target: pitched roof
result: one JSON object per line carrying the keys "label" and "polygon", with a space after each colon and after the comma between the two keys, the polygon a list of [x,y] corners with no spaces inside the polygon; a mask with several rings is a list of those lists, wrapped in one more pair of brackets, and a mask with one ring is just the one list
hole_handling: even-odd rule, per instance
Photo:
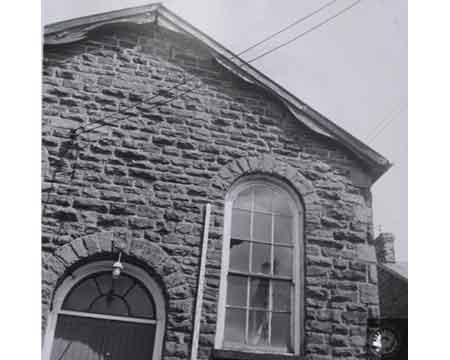
{"label": "pitched roof", "polygon": [[379,263],[378,266],[382,269],[388,272],[394,276],[398,278],[407,282],[408,280],[408,263],[406,262],[397,262],[395,263]]}
{"label": "pitched roof", "polygon": [[204,33],[169,10],[160,3],[152,4],[103,13],[55,23],[45,26],[44,33],[44,44],[52,45],[74,42],[84,39],[90,31],[103,25],[124,22],[131,22],[139,24],[151,23],[155,22],[159,25],[192,36],[207,46],[219,62],[228,69],[244,79],[262,87],[280,99],[297,119],[314,131],[328,137],[335,139],[356,155],[368,167],[373,183],[393,165],[387,159],[302,101],[258,70]]}

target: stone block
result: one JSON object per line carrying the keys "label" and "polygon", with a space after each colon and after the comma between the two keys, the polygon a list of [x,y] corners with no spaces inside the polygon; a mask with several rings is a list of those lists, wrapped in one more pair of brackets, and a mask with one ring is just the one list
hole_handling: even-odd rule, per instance
{"label": "stone block", "polygon": [[379,301],[378,296],[378,288],[376,285],[372,284],[360,284],[359,288],[360,290],[360,300],[362,303],[369,304],[378,304]]}

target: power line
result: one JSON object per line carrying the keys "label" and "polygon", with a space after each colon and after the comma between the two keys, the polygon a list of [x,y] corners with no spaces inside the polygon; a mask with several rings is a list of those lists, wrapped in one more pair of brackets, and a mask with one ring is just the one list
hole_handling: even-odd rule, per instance
{"label": "power line", "polygon": [[[193,88],[188,89],[179,94],[175,97],[168,100],[164,102],[159,102],[154,104],[154,106],[150,107],[147,111],[157,107],[165,105],[186,94],[192,92],[198,88],[202,85],[201,83],[199,84]],[[116,119],[108,123],[103,121],[98,125],[94,127],[87,130],[85,129],[77,135],[79,135],[83,133],[92,131],[104,126],[108,126],[114,124],[115,122],[125,120],[135,115],[129,115],[129,116],[122,118]],[[95,124],[95,122],[91,124]]]}
{"label": "power line", "polygon": [[[140,100],[138,104],[134,104],[121,109],[118,110],[120,111],[124,111],[129,110],[135,107],[140,104],[147,103],[147,102],[156,98],[160,95],[158,94],[157,94],[150,97],[144,101],[145,100]],[[169,88],[164,91],[168,91],[175,90],[184,85],[187,83],[186,77],[182,82]],[[104,120],[108,119],[118,114],[118,112],[114,113],[106,116],[101,119],[96,121],[90,124],[94,124],[98,122],[104,122]],[[88,124],[82,125],[75,129],[74,128],[74,133],[80,129],[83,129],[80,133],[75,136],[77,136],[83,133],[86,126],[90,125],[89,122]]]}
{"label": "power line", "polygon": [[380,128],[384,126],[386,121],[389,121],[390,118],[400,112],[405,105],[406,104],[402,102],[397,106],[390,109],[392,110],[388,112],[382,119],[382,120],[377,123],[367,134],[366,139],[368,139],[372,137]]}
{"label": "power line", "polygon": [[400,106],[392,106],[389,112],[383,117],[381,121],[380,121],[373,127],[367,132],[366,138],[369,138],[374,132],[378,130],[379,127],[397,111],[399,110],[399,109],[402,105],[401,103]]}
{"label": "power line", "polygon": [[390,120],[389,120],[375,133],[373,135],[370,139],[366,140],[370,143],[374,141],[390,124],[398,118],[398,114],[399,116],[406,108],[406,106],[403,106],[399,111],[394,114],[394,116],[390,117]]}
{"label": "power line", "polygon": [[358,0],[341,10],[335,14],[329,17],[323,21],[303,32],[288,41],[281,44],[255,57],[248,61],[249,63],[257,60],[283,47],[293,42],[306,35],[319,28],[338,17],[349,10],[354,7],[362,1],[363,0]]}
{"label": "power line", "polygon": [[[236,58],[241,55],[269,40],[290,28],[309,18],[337,1],[338,0],[333,0],[314,11],[308,14],[297,20],[293,23],[287,26],[275,33],[263,39],[255,44],[235,55],[234,54],[228,59]],[[73,130],[74,137],[86,132],[86,129],[90,124],[84,124]],[[118,115],[118,111],[112,114],[108,115],[103,118],[93,122],[92,124],[99,123],[103,125],[109,125],[104,121]],[[186,77],[183,82],[172,87],[166,90],[167,91],[176,90],[183,85],[187,83]],[[147,99],[143,100],[139,102],[140,104],[148,102],[158,97],[160,95],[154,95]],[[118,110],[120,111],[126,111],[131,109],[137,106],[139,104],[134,104]],[[97,129],[99,127],[95,127],[91,129],[87,131],[90,131]],[[120,118],[124,120],[130,117]],[[81,132],[77,133],[81,128]],[[116,121],[111,122],[115,123]]]}
{"label": "power line", "polygon": [[332,0],[321,7],[308,14],[297,20],[287,26],[272,34],[253,45],[245,49],[237,54],[237,56],[239,56],[255,48],[265,42],[273,38],[289,29],[298,24],[304,21],[323,10],[324,9],[335,3],[338,0]]}
{"label": "power line", "polygon": [[[331,21],[352,8],[363,0],[357,0],[357,1],[346,7],[330,17],[300,34],[288,41],[250,60],[246,61],[239,59],[243,63],[238,67],[240,68],[253,62],[295,41],[319,28]],[[118,114],[118,111],[113,114],[109,115],[104,118],[91,123],[91,125],[101,122],[101,124],[90,129],[86,129],[89,124],[83,125],[73,130],[73,133],[76,137],[83,133],[89,132],[104,126],[108,126],[118,121],[125,120],[135,115],[131,115],[117,119],[111,122],[105,122],[104,120],[112,117]],[[199,88],[203,84],[200,84],[190,90],[184,91],[171,99],[162,103],[157,103],[148,110],[155,108],[162,105],[166,105],[182,96]],[[123,110],[130,109],[140,104],[146,103],[160,95],[155,95],[150,98],[141,101],[137,104],[131,105]],[[169,89],[170,90],[176,89],[187,83],[186,79],[181,83]],[[239,56],[237,55],[232,55],[229,59]],[[313,16],[309,14],[303,18],[306,18]],[[80,133],[76,134],[79,129],[83,129]]]}

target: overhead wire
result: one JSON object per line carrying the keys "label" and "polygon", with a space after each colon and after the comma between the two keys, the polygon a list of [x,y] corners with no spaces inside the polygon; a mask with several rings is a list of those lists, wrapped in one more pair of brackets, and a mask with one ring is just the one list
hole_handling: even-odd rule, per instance
{"label": "overhead wire", "polygon": [[[288,41],[275,47],[252,59],[247,61],[240,59],[242,63],[239,67],[240,68],[262,58],[287,45],[295,41],[328,23],[348,11],[363,0],[358,0],[339,11],[318,24],[301,33]],[[79,126],[73,130],[73,135],[76,137],[84,133],[90,132],[104,126],[109,126],[119,121],[126,120],[134,115],[123,117],[110,122],[106,122],[103,120],[116,116],[118,112],[113,113],[103,118],[92,123]],[[156,103],[147,111],[162,105],[166,105],[175,100],[201,87],[202,83],[189,90],[184,91],[170,99],[161,103]],[[122,109],[122,111],[130,109],[154,99],[160,95],[154,95],[148,99],[140,101],[138,104],[134,104]],[[327,3],[314,12],[302,17],[303,21],[320,11],[331,5],[331,3]],[[169,90],[175,90],[183,85],[187,84],[186,78],[183,82],[170,88]],[[278,33],[285,31],[289,27],[294,26],[294,22],[287,27],[281,29]],[[97,123],[102,123],[92,128],[87,129],[87,126],[96,124]],[[266,37],[266,41],[274,37],[275,35]],[[244,50],[242,53],[246,52],[246,50],[257,46],[255,45]],[[240,55],[233,55],[229,59],[238,57]],[[83,129],[80,133],[76,133],[79,129]],[[263,43],[262,39],[258,44],[259,45]],[[301,23],[300,19],[295,24]]]}
{"label": "overhead wire", "polygon": [[328,17],[323,21],[319,23],[289,40],[255,57],[248,61],[249,63],[258,60],[279,49],[292,43],[302,37],[321,27],[343,14],[359,4],[363,0],[357,0],[348,6],[344,8],[332,16]]}
{"label": "overhead wire", "polygon": [[[139,101],[138,103],[122,108],[119,107],[118,111],[94,122],[79,126],[71,131],[70,138],[70,142],[73,144],[81,134],[93,131],[103,126],[109,126],[119,121],[122,121],[127,119],[134,115],[119,118],[109,122],[104,121],[119,114],[119,112],[129,110],[141,104],[145,104],[152,100],[156,99],[160,95],[156,94],[147,99]],[[257,60],[302,37],[316,29],[324,25],[350,9],[351,8],[363,0],[359,0],[326,20],[297,36],[284,44],[278,46],[255,58],[248,61],[240,60],[243,63],[239,67],[247,65]],[[331,1],[315,11],[305,16],[275,33],[269,36],[250,47],[237,54],[230,58],[237,57],[253,49],[283,32],[305,20],[334,3],[336,1]],[[176,96],[166,101],[153,103],[152,106],[147,111],[157,107],[165,105],[185,95],[194,91],[202,86],[204,84],[200,83],[198,85],[182,92]],[[183,85],[187,84],[188,81],[185,77],[182,82],[167,89],[165,89],[166,92],[179,89]],[[73,180],[75,173],[75,168],[74,166],[71,178]],[[98,124],[98,125],[88,129],[87,126]],[[59,233],[62,229],[62,224],[61,224]],[[81,132],[77,133],[80,128]],[[54,174],[55,177],[57,171]]]}
{"label": "overhead wire", "polygon": [[368,143],[372,143],[390,124],[394,122],[403,111],[407,109],[407,107],[405,103],[401,108],[390,117],[388,117],[388,119],[383,126],[371,136],[367,141]]}
{"label": "overhead wire", "polygon": [[267,41],[272,39],[273,38],[304,21],[328,7],[335,3],[338,0],[332,0],[319,8],[298,19],[292,23],[283,28],[276,32],[264,38],[255,44],[249,47],[238,53],[237,52],[237,56],[243,55],[245,53],[257,47]]}
{"label": "overhead wire", "polygon": [[382,119],[378,122],[367,132],[366,137],[367,138],[369,138],[373,133],[377,131],[379,127],[383,125],[385,121],[391,117],[395,112],[399,110],[399,109],[402,105],[402,103],[400,103],[400,105],[397,103],[393,105],[395,106],[391,106],[390,109]]}

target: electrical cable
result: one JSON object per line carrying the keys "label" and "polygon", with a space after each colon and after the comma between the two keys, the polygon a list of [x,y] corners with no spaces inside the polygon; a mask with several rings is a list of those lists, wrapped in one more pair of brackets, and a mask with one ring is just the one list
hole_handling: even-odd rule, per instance
{"label": "electrical cable", "polygon": [[358,0],[341,10],[332,16],[327,18],[323,21],[303,32],[288,41],[281,44],[247,61],[250,63],[262,58],[263,57],[293,42],[306,35],[328,23],[346,12],[360,3],[363,0]]}
{"label": "electrical cable", "polygon": [[[238,67],[242,67],[251,63],[295,41],[326,24],[352,8],[363,0],[357,0],[357,1],[346,7],[330,17],[300,34],[288,41],[275,47],[252,59],[247,61],[241,60],[242,64]],[[83,133],[89,132],[104,126],[108,126],[118,121],[127,119],[135,115],[132,115],[117,119],[111,122],[104,122],[105,119],[110,118],[118,114],[118,112],[116,112],[92,123],[91,125],[101,122],[101,124],[90,129],[86,130],[86,127],[91,124],[83,125],[73,130],[73,133],[76,137]],[[166,105],[182,96],[199,88],[201,85],[195,87],[190,91],[185,91],[169,100],[165,102],[157,104],[149,109],[150,110],[161,105]],[[125,110],[130,109],[155,98],[160,95],[155,95],[150,98],[139,102],[138,104],[131,105],[128,107],[121,110]],[[174,90],[187,83],[186,78],[183,82],[170,88],[169,90]],[[303,17],[304,20],[312,16],[312,13]],[[320,9],[332,4],[328,3],[321,7]],[[76,134],[79,129],[83,129],[80,133]],[[230,59],[239,56],[237,55],[233,55]],[[282,28],[278,33],[284,31]],[[317,10],[313,13],[317,13],[319,10]],[[296,22],[299,23],[300,19]],[[294,26],[292,24],[288,26]],[[262,41],[258,42],[262,44]]]}
{"label": "electrical cable", "polygon": [[276,32],[261,40],[255,44],[249,47],[238,53],[237,54],[236,56],[239,56],[255,48],[265,42],[273,38],[289,29],[298,24],[304,21],[328,7],[335,3],[338,0],[332,0],[321,7],[308,14],[297,20],[285,27]]}
{"label": "electrical cable", "polygon": [[366,141],[369,143],[370,143],[374,141],[390,124],[398,118],[398,114],[399,116],[406,108],[406,106],[403,106],[399,111],[394,114],[395,115],[389,118],[391,119],[387,121],[377,132],[373,134],[371,138]]}
{"label": "electrical cable", "polygon": [[387,120],[401,108],[402,104],[401,102],[399,107],[398,105],[400,104],[394,104],[398,106],[392,106],[389,112],[383,117],[381,121],[380,121],[373,127],[367,132],[366,139],[370,137],[371,137],[372,134],[377,131],[380,126],[383,125],[386,120]]}

